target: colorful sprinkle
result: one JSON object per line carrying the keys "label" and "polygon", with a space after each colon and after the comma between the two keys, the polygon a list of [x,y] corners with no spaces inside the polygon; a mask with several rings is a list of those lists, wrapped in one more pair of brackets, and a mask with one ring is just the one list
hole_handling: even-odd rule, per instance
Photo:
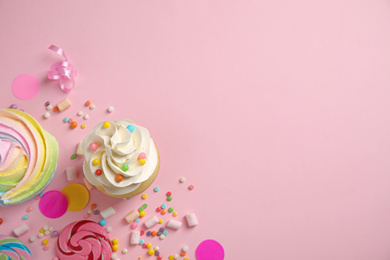
{"label": "colorful sprinkle", "polygon": [[168,235],[168,231],[165,230],[162,232],[164,236]]}
{"label": "colorful sprinkle", "polygon": [[106,221],[103,219],[99,221],[99,223],[101,226],[105,226],[106,225]]}
{"label": "colorful sprinkle", "polygon": [[164,209],[168,206],[166,204],[162,204],[161,207],[163,209]]}
{"label": "colorful sprinkle", "polygon": [[132,125],[128,125],[127,128],[131,133],[135,130],[134,126]]}
{"label": "colorful sprinkle", "polygon": [[159,224],[162,224],[163,223],[163,219],[160,218],[159,220]]}
{"label": "colorful sprinkle", "polygon": [[42,242],[43,245],[47,245],[49,241],[46,239],[45,238]]}
{"label": "colorful sprinkle", "polygon": [[145,242],[142,238],[139,242],[140,245],[143,245]]}
{"label": "colorful sprinkle", "polygon": [[26,216],[25,214],[22,218],[22,220],[27,220],[28,218],[27,214]]}
{"label": "colorful sprinkle", "polygon": [[149,249],[148,252],[149,255],[153,255],[155,252],[155,250],[153,249]]}
{"label": "colorful sprinkle", "polygon": [[179,214],[175,211],[175,212],[172,213],[172,216],[175,217]]}
{"label": "colorful sprinkle", "polygon": [[115,238],[115,239],[112,240],[112,244],[114,244],[114,245],[119,243],[119,240]]}
{"label": "colorful sprinkle", "polygon": [[67,117],[66,116],[63,120],[64,123],[68,123],[69,122],[69,118]]}
{"label": "colorful sprinkle", "polygon": [[98,161],[100,160],[96,158],[92,161],[93,165],[98,165],[100,161]]}
{"label": "colorful sprinkle", "polygon": [[145,165],[146,161],[145,159],[141,159],[140,158],[139,163],[141,166],[144,165]]}
{"label": "colorful sprinkle", "polygon": [[77,127],[77,122],[72,122],[70,126],[70,127],[74,129],[75,128]]}
{"label": "colorful sprinkle", "polygon": [[87,107],[91,105],[93,103],[89,100],[88,99],[85,103],[85,107],[86,105]]}
{"label": "colorful sprinkle", "polygon": [[[146,209],[148,206],[145,202],[142,206],[143,209]],[[146,195],[146,194],[145,193],[145,195]]]}
{"label": "colorful sprinkle", "polygon": [[99,176],[102,174],[102,170],[101,169],[97,169],[95,172],[96,175]]}
{"label": "colorful sprinkle", "polygon": [[146,154],[143,152],[141,152],[138,157],[138,159],[145,159],[146,158]]}
{"label": "colorful sprinkle", "polygon": [[131,224],[131,228],[134,229],[136,229],[138,227],[138,223],[136,222],[132,222]]}
{"label": "colorful sprinkle", "polygon": [[139,223],[140,219],[138,218],[137,217],[134,221],[134,222]]}
{"label": "colorful sprinkle", "polygon": [[115,251],[117,251],[119,249],[119,245],[115,244],[112,246],[112,250]]}
{"label": "colorful sprinkle", "polygon": [[193,186],[192,184],[188,186],[189,191],[190,190],[193,190],[194,188],[194,184]]}
{"label": "colorful sprinkle", "polygon": [[76,159],[77,155],[76,154],[72,154],[71,157],[72,161],[74,159]]}
{"label": "colorful sprinkle", "polygon": [[146,199],[147,198],[147,194],[143,194],[142,197],[142,199]]}
{"label": "colorful sprinkle", "polygon": [[154,190],[156,192],[160,191],[159,190],[159,187],[155,187]]}
{"label": "colorful sprinkle", "polygon": [[122,166],[122,170],[125,172],[129,170],[129,166],[127,164],[123,164]]}
{"label": "colorful sprinkle", "polygon": [[55,106],[53,109],[54,112],[59,112],[59,110],[58,106]]}
{"label": "colorful sprinkle", "polygon": [[145,214],[145,211],[141,211],[139,214],[141,218],[145,216],[146,212]]}
{"label": "colorful sprinkle", "polygon": [[166,214],[166,210],[165,209],[161,211],[161,214],[164,215]]}
{"label": "colorful sprinkle", "polygon": [[169,195],[167,198],[167,201],[171,201],[172,199],[171,195],[170,197]]}
{"label": "colorful sprinkle", "polygon": [[89,145],[89,149],[92,151],[96,151],[98,147],[99,146],[95,143],[93,142]]}
{"label": "colorful sprinkle", "polygon": [[28,208],[27,206],[26,212],[31,212],[33,209],[32,205],[31,207],[30,205]]}
{"label": "colorful sprinkle", "polygon": [[172,194],[169,190],[166,194],[167,197],[171,196]]}
{"label": "colorful sprinkle", "polygon": [[168,210],[169,213],[172,213],[173,212],[173,208],[171,206]]}
{"label": "colorful sprinkle", "polygon": [[86,127],[86,124],[82,124],[81,127],[83,129],[87,128]]}
{"label": "colorful sprinkle", "polygon": [[111,122],[105,121],[103,124],[104,129],[105,128],[109,128],[111,124],[109,123]]}
{"label": "colorful sprinkle", "polygon": [[119,174],[117,174],[115,178],[115,181],[119,183],[119,182],[123,181],[123,175]]}

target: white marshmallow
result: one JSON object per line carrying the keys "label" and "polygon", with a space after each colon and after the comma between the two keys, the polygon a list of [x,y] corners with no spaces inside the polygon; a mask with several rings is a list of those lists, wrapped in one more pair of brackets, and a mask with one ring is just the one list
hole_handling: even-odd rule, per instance
{"label": "white marshmallow", "polygon": [[104,209],[106,210],[100,211],[100,213],[103,218],[103,219],[107,219],[108,218],[116,213],[114,209],[111,207],[107,207],[109,208]]}
{"label": "white marshmallow", "polygon": [[77,172],[75,167],[71,166],[73,167],[67,167],[66,169],[66,173],[67,179],[68,181],[72,181],[76,179],[78,176]]}
{"label": "white marshmallow", "polygon": [[140,231],[132,231],[130,237],[130,244],[134,245],[138,245],[140,240]]}
{"label": "white marshmallow", "polygon": [[197,225],[198,223],[198,221],[195,214],[193,213],[189,214],[187,214],[186,217],[187,223],[189,227],[192,227]]}
{"label": "white marshmallow", "polygon": [[159,219],[155,216],[151,217],[147,220],[144,223],[144,225],[148,228],[150,228],[154,226],[158,223],[159,223]]}
{"label": "white marshmallow", "polygon": [[169,228],[176,229],[176,230],[180,229],[180,228],[182,224],[182,222],[176,220],[170,219],[167,224],[168,229]]}
{"label": "white marshmallow", "polygon": [[77,155],[84,155],[84,153],[82,147],[82,142],[81,140],[78,144],[76,152]]}
{"label": "white marshmallow", "polygon": [[20,236],[27,232],[28,230],[29,232],[29,228],[27,224],[25,223],[22,224],[15,228],[14,229],[13,231],[16,236]]}

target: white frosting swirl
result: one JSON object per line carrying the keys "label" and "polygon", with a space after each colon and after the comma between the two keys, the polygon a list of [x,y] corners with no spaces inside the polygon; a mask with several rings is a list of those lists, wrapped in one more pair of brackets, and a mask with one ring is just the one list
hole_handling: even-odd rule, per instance
{"label": "white frosting swirl", "polygon": [[[100,123],[92,129],[88,136],[83,140],[82,145],[85,157],[83,168],[85,176],[90,183],[95,186],[102,186],[104,190],[113,195],[121,195],[129,193],[136,189],[154,173],[158,163],[158,157],[156,147],[147,129],[143,127],[135,125],[131,120],[122,119],[114,122],[108,121],[111,125],[107,128],[102,125],[105,123]],[[141,152],[146,154],[146,164],[140,165],[138,157]],[[123,181],[117,182],[114,178],[120,173],[123,177]],[[96,143],[98,147],[94,152],[89,147],[91,143]],[[130,132],[127,128],[130,125],[134,126],[134,131]],[[124,164],[128,165],[128,171],[121,170]],[[98,177],[95,173],[99,169],[103,172]],[[94,159],[98,159],[99,163],[96,165],[92,164]]]}

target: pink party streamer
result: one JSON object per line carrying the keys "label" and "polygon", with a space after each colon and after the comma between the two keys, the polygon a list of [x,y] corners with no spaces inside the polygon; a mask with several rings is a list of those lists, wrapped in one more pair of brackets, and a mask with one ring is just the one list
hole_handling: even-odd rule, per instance
{"label": "pink party streamer", "polygon": [[[49,48],[64,58],[65,60],[61,62],[54,63],[51,67],[51,69],[48,74],[48,78],[51,79],[55,80],[59,80],[59,84],[61,89],[65,92],[68,92],[74,88],[75,84],[74,76],[75,77],[76,76],[76,72],[73,68],[73,66],[68,60],[63,50],[55,45],[51,45]],[[67,81],[71,80],[71,84],[66,84],[66,80]]]}

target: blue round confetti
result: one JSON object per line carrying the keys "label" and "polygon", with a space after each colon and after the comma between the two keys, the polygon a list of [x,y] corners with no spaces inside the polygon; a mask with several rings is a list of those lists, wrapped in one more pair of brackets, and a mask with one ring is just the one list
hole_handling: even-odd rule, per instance
{"label": "blue round confetti", "polygon": [[162,204],[161,207],[163,209],[164,209],[168,206],[166,204]]}
{"label": "blue round confetti", "polygon": [[138,218],[136,218],[135,221],[137,223],[139,223],[140,219]]}
{"label": "blue round confetti", "polygon": [[154,190],[156,192],[160,191],[159,190],[159,187],[155,187]]}
{"label": "blue round confetti", "polygon": [[66,123],[70,122],[69,121],[69,118],[67,117],[66,117],[62,120]]}
{"label": "blue round confetti", "polygon": [[133,132],[135,129],[133,125],[128,125],[127,128],[130,132]]}
{"label": "blue round confetti", "polygon": [[100,220],[99,223],[101,226],[105,226],[106,225],[106,221],[103,219],[104,220]]}
{"label": "blue round confetti", "polygon": [[162,232],[164,236],[168,235],[168,231],[165,230]]}
{"label": "blue round confetti", "polygon": [[25,214],[22,218],[23,220],[27,220],[28,218],[27,214],[26,216]]}
{"label": "blue round confetti", "polygon": [[140,245],[144,244],[145,242],[142,238],[139,242]]}

